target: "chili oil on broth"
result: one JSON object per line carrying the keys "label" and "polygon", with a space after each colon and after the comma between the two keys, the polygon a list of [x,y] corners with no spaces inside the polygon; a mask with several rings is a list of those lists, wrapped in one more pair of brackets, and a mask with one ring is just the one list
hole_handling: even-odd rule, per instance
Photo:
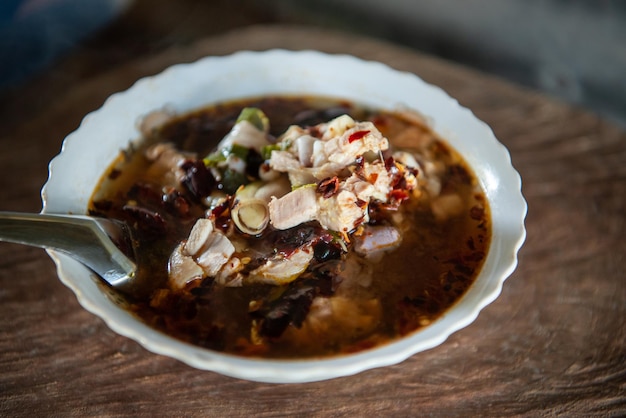
{"label": "chili oil on broth", "polygon": [[[274,358],[299,358],[331,356],[368,349],[404,336],[430,324],[460,299],[478,275],[488,249],[491,230],[488,204],[475,176],[463,158],[410,113],[380,112],[363,108],[346,101],[315,97],[270,97],[222,103],[172,118],[166,124],[146,135],[138,145],[120,155],[103,177],[91,200],[89,210],[91,214],[126,221],[133,229],[138,242],[137,262],[139,267],[135,293],[128,300],[131,311],[152,327],[181,340],[209,349],[238,355]],[[270,135],[277,137],[293,124],[309,126],[325,122],[346,112],[356,120],[371,120],[393,146],[427,154],[432,159],[427,167],[439,173],[438,197],[425,193],[422,197],[405,201],[392,216],[400,218],[401,246],[374,261],[359,260],[356,277],[367,271],[371,282],[365,287],[346,281],[339,283],[322,283],[322,287],[350,288],[358,309],[348,309],[326,324],[306,320],[306,316],[315,315],[316,305],[310,306],[304,320],[292,321],[280,336],[259,340],[255,330],[259,320],[251,310],[251,304],[260,300],[278,300],[289,292],[296,293],[307,285],[303,278],[283,286],[254,284],[237,287],[216,286],[209,277],[189,292],[174,294],[166,290],[168,277],[168,258],[179,242],[187,238],[196,220],[204,216],[207,207],[183,193],[173,192],[155,183],[145,151],[154,143],[171,142],[180,150],[202,156],[209,154],[233,126],[240,112],[245,107],[260,108],[270,121]],[[455,202],[436,202],[441,196],[458,195]],[[250,238],[255,246],[262,238]]]}

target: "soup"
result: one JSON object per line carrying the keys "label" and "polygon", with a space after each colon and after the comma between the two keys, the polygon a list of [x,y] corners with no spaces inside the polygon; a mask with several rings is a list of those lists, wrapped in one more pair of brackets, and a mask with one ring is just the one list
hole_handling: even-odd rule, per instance
{"label": "soup", "polygon": [[430,324],[461,298],[477,277],[486,255],[490,238],[490,219],[487,201],[478,181],[462,157],[426,127],[418,116],[408,111],[381,111],[330,98],[277,96],[220,103],[185,115],[151,114],[143,122],[144,138],[122,154],[109,168],[90,201],[89,214],[126,221],[134,233],[138,271],[134,292],[126,296],[130,310],[148,324],[175,338],[209,349],[237,355],[273,358],[314,358],[356,352],[384,344]]}

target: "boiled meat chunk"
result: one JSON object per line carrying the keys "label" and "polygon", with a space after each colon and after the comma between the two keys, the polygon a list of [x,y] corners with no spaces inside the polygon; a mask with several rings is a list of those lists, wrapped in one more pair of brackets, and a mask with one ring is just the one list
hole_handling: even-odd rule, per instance
{"label": "boiled meat chunk", "polygon": [[354,237],[355,251],[359,254],[367,258],[373,259],[381,256],[385,251],[389,251],[395,249],[400,245],[402,240],[399,232],[395,227],[389,226],[374,226],[368,225],[365,226],[362,234]]}
{"label": "boiled meat chunk", "polygon": [[168,264],[169,285],[173,290],[180,290],[192,281],[204,277],[215,277],[227,263],[236,249],[229,239],[220,231],[214,228],[212,220],[201,218],[196,221],[187,240],[182,241],[171,255]]}

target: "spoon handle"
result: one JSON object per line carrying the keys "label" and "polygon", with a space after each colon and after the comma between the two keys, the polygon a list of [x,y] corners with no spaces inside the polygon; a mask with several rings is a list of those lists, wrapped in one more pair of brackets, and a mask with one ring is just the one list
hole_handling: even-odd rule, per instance
{"label": "spoon handle", "polygon": [[66,215],[36,214],[0,211],[0,241],[4,241],[57,250],[68,255],[84,264],[93,270],[113,287],[121,286],[134,276],[136,265],[120,248],[126,249],[129,255],[132,247],[128,236],[121,225],[109,220],[76,215]]}

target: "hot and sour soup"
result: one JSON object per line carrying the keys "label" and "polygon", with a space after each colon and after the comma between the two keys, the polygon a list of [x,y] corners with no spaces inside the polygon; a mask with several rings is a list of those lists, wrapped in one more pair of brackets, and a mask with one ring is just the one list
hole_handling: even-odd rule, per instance
{"label": "hot and sour soup", "polygon": [[208,349],[244,356],[280,358],[309,358],[355,352],[381,345],[422,328],[438,318],[464,294],[476,278],[486,256],[490,237],[489,207],[476,178],[462,157],[409,111],[377,111],[345,101],[314,97],[271,97],[222,103],[176,117],[159,111],[143,120],[143,140],[121,154],[105,175],[90,201],[89,214],[123,220],[133,229],[138,267],[135,292],[127,297],[129,309],[152,326],[172,336]]}

